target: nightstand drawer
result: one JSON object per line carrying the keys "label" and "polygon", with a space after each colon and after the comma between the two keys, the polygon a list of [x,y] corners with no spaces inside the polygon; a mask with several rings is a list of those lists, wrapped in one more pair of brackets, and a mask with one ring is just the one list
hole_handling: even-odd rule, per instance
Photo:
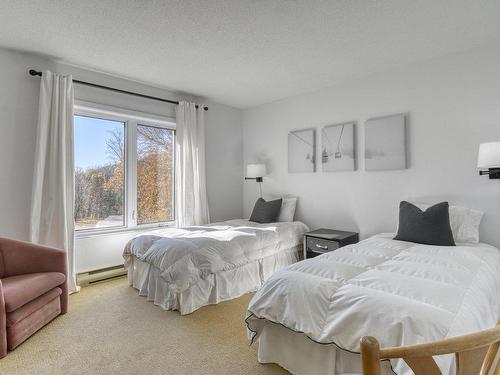
{"label": "nightstand drawer", "polygon": [[306,247],[308,252],[320,253],[324,253],[335,250],[339,248],[339,244],[337,241],[325,240],[317,238],[309,237],[307,237],[306,242]]}
{"label": "nightstand drawer", "polygon": [[347,245],[357,243],[359,239],[358,233],[354,232],[342,231],[324,228],[321,228],[304,234],[303,253],[303,259],[313,258],[317,256],[337,249]]}

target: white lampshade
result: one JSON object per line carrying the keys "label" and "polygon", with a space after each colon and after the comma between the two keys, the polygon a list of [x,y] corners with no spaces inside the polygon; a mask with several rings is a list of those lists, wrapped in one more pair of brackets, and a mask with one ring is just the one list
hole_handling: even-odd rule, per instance
{"label": "white lampshade", "polygon": [[249,164],[247,165],[246,176],[248,178],[256,178],[265,176],[267,174],[266,165],[264,164]]}
{"label": "white lampshade", "polygon": [[491,142],[485,143],[480,144],[478,156],[478,161],[477,168],[496,168],[500,167],[500,142]]}

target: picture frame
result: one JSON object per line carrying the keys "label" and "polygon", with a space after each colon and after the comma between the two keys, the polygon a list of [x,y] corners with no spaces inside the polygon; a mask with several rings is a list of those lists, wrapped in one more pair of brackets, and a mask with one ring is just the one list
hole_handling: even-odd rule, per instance
{"label": "picture frame", "polygon": [[365,164],[365,169],[368,171],[398,170],[408,169],[407,140],[407,113],[400,113],[386,116],[368,119],[365,123],[365,148],[364,152]]}
{"label": "picture frame", "polygon": [[332,172],[353,171],[357,170],[356,130],[356,121],[351,121],[349,122],[339,123],[322,127],[322,137],[321,160],[323,172]]}
{"label": "picture frame", "polygon": [[312,127],[307,129],[296,130],[288,132],[288,169],[289,173],[310,173],[316,171],[316,130]]}

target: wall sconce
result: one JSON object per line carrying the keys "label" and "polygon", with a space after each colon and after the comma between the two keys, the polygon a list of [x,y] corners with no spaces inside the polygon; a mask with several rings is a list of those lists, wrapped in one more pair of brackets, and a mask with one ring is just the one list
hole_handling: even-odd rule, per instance
{"label": "wall sconce", "polygon": [[261,198],[262,196],[262,187],[263,177],[267,174],[266,165],[264,164],[248,164],[247,167],[245,180],[254,180],[259,183],[260,192]]}
{"label": "wall sconce", "polygon": [[489,142],[480,144],[478,156],[478,163],[477,167],[482,170],[478,171],[480,175],[489,175],[489,179],[500,179],[500,142]]}

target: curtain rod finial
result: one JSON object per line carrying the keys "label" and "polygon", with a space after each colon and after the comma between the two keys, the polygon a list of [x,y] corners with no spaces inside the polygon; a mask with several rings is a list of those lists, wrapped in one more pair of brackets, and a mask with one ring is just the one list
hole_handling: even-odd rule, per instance
{"label": "curtain rod finial", "polygon": [[[209,108],[207,106],[203,106],[205,107],[202,107],[204,111],[208,111]],[[200,106],[196,104],[195,107],[196,108],[198,109],[199,107]]]}
{"label": "curtain rod finial", "polygon": [[33,76],[42,76],[42,72],[39,72],[33,69],[30,69],[29,72],[30,75]]}

